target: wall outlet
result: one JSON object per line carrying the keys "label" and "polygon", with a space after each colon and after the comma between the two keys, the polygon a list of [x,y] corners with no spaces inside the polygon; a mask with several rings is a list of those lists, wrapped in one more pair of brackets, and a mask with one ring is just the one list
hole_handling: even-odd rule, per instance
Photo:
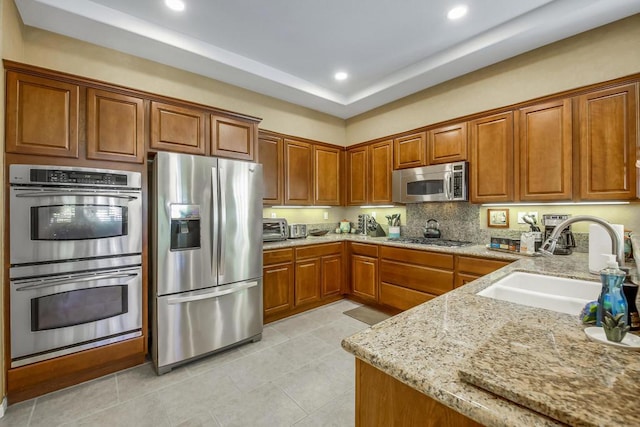
{"label": "wall outlet", "polygon": [[526,224],[526,223],[523,218],[524,215],[528,213],[526,212],[518,212],[517,215],[517,223],[520,224]]}
{"label": "wall outlet", "polygon": [[271,213],[271,218],[276,218],[276,213],[274,212]]}
{"label": "wall outlet", "polygon": [[371,213],[371,217],[375,219],[376,217],[376,212],[374,211],[372,212]]}
{"label": "wall outlet", "polygon": [[328,212],[324,212],[323,214],[323,218],[324,220],[328,220],[329,219]]}
{"label": "wall outlet", "polygon": [[528,224],[524,221],[523,217],[524,215],[528,215],[534,218],[536,222],[536,224],[540,225],[540,220],[538,217],[538,212],[518,212],[517,215],[517,223],[520,224]]}

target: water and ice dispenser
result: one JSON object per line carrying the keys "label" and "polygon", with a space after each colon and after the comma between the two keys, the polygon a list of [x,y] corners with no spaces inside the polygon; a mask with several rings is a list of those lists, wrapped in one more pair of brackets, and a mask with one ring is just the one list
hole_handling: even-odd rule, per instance
{"label": "water and ice dispenser", "polygon": [[171,204],[170,209],[171,213],[170,250],[174,251],[198,249],[201,247],[201,235],[200,230],[201,226],[200,209],[200,205],[184,204]]}

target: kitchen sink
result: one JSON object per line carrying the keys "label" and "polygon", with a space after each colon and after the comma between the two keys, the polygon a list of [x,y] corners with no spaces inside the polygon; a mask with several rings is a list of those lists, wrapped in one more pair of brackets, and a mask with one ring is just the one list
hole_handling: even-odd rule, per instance
{"label": "kitchen sink", "polygon": [[588,281],[521,272],[513,272],[476,294],[482,296],[532,307],[536,307],[567,314],[578,315],[586,303],[597,299],[600,292],[601,286],[599,282]]}

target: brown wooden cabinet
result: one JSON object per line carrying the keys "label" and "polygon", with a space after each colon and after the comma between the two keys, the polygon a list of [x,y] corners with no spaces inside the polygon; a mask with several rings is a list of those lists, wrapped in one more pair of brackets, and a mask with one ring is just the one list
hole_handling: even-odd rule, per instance
{"label": "brown wooden cabinet", "polygon": [[313,177],[314,193],[313,204],[318,205],[340,206],[342,199],[342,183],[343,161],[343,150],[337,147],[332,147],[313,144]]}
{"label": "brown wooden cabinet", "polygon": [[427,133],[427,162],[429,165],[454,162],[467,160],[467,122],[430,129]]}
{"label": "brown wooden cabinet", "polygon": [[351,293],[365,301],[373,302],[377,302],[378,298],[378,246],[376,245],[358,243],[350,242],[349,247],[350,261]]}
{"label": "brown wooden cabinet", "polygon": [[257,123],[210,114],[210,121],[211,155],[242,160],[256,161],[256,150],[258,131]]}
{"label": "brown wooden cabinet", "polygon": [[151,104],[151,125],[150,148],[156,150],[181,152],[181,153],[205,155],[207,154],[205,131],[206,127],[206,115],[203,111],[188,107],[152,101]]}
{"label": "brown wooden cabinet", "polygon": [[637,126],[638,117],[637,106],[638,91],[637,84],[629,84],[612,88],[592,92],[577,98],[579,110],[579,156],[580,184],[579,198],[583,200],[628,200],[636,198],[636,153],[638,141]]}
{"label": "brown wooden cabinet", "polygon": [[523,108],[517,111],[515,123],[519,159],[516,159],[516,165],[519,169],[519,200],[526,201],[571,200],[572,196],[572,112],[570,99],[563,99]]}
{"label": "brown wooden cabinet", "polygon": [[13,153],[74,158],[78,158],[79,124],[79,101],[80,87],[75,84],[33,76],[12,71],[6,71],[6,152]]}
{"label": "brown wooden cabinet", "polygon": [[289,139],[285,139],[284,144],[285,170],[285,194],[284,205],[313,205],[313,145],[305,142]]}
{"label": "brown wooden cabinet", "polygon": [[474,120],[469,123],[470,141],[469,145],[470,159],[470,202],[475,203],[500,202],[510,202],[514,200],[514,163],[513,112],[505,112]]}
{"label": "brown wooden cabinet", "polygon": [[138,97],[102,90],[87,88],[87,159],[140,163],[144,162],[144,143],[145,129],[144,100]]}
{"label": "brown wooden cabinet", "polygon": [[344,272],[343,265],[343,253],[334,255],[321,257],[322,282],[321,291],[322,298],[335,295],[338,295],[342,293]]}
{"label": "brown wooden cabinet", "polygon": [[387,374],[361,360],[356,358],[355,381],[356,392],[355,407],[355,427],[480,427],[480,424],[399,381]]}
{"label": "brown wooden cabinet", "polygon": [[263,205],[282,205],[284,198],[284,142],[283,138],[271,133],[261,131],[259,134],[259,161],[263,166],[264,190]]}
{"label": "brown wooden cabinet", "polygon": [[293,308],[294,304],[294,278],[293,249],[287,248],[277,250],[265,251],[263,255],[263,307],[265,320],[275,314],[286,312]]}
{"label": "brown wooden cabinet", "polygon": [[391,139],[349,149],[346,153],[347,163],[347,205],[392,204],[392,188],[393,144]]}
{"label": "brown wooden cabinet", "polygon": [[400,169],[423,166],[427,165],[426,156],[426,132],[419,132],[419,133],[402,136],[394,139],[394,152],[393,156],[394,160],[394,169]]}
{"label": "brown wooden cabinet", "polygon": [[380,247],[380,294],[379,303],[403,310],[410,308],[454,289],[454,256],[449,254],[385,246]]}
{"label": "brown wooden cabinet", "polygon": [[455,287],[457,288],[505,266],[511,263],[509,261],[505,261],[480,257],[460,256],[456,256],[455,265]]}
{"label": "brown wooden cabinet", "polygon": [[322,266],[320,258],[311,258],[295,262],[295,285],[294,296],[295,306],[298,306],[319,301],[321,297],[321,268]]}

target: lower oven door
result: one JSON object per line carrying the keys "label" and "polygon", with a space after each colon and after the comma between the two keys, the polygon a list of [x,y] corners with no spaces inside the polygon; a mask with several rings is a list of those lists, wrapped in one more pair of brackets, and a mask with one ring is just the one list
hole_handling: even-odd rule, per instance
{"label": "lower oven door", "polygon": [[152,354],[157,373],[162,374],[168,372],[173,365],[249,339],[261,334],[263,329],[262,312],[262,278],[254,280],[183,293],[157,297],[154,303],[154,320],[156,326],[153,330],[153,347]]}
{"label": "lower oven door", "polygon": [[142,323],[142,271],[140,265],[130,268],[116,269],[25,279],[15,279],[11,281],[10,300],[11,330],[11,349],[12,367],[18,366],[106,344],[134,336],[139,336]]}

